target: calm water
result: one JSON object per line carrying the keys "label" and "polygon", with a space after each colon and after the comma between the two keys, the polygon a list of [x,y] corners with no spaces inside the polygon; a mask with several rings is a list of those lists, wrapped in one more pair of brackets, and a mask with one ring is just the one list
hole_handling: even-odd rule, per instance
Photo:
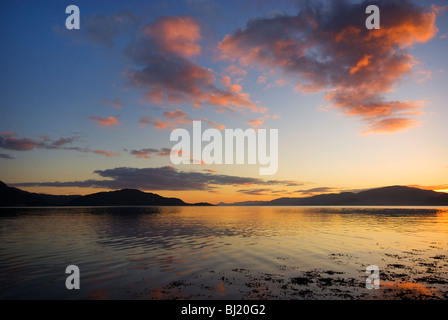
{"label": "calm water", "polygon": [[[448,208],[434,208],[315,208],[293,207],[177,207],[85,208],[38,208],[0,209],[0,299],[246,299],[448,299]],[[73,263],[81,269],[81,289],[69,291],[65,287],[65,268]],[[365,284],[367,275],[364,271],[369,264],[380,267],[380,290],[367,290]]]}

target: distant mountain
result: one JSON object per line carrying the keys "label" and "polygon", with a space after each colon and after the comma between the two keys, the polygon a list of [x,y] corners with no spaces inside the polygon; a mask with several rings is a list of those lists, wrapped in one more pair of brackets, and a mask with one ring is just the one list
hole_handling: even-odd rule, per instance
{"label": "distant mountain", "polygon": [[130,189],[124,189],[119,191],[103,192],[83,196],[72,200],[66,205],[73,206],[124,206],[128,205],[139,206],[186,206],[188,204],[181,200],[176,198],[166,198],[156,194],[143,192],[138,190]]}
{"label": "distant mountain", "polygon": [[434,191],[402,186],[392,186],[368,190],[357,193],[347,192],[336,194],[325,194],[308,197],[292,198],[280,198],[269,201],[249,201],[229,204],[221,203],[218,205],[247,206],[297,206],[302,205],[306,206],[319,205],[331,205],[335,206],[344,205],[364,205],[387,206],[405,205],[420,206],[448,206],[448,194]]}
{"label": "distant mountain", "polygon": [[[358,205],[393,206],[399,205],[422,206],[448,206],[448,194],[433,191],[401,186],[391,186],[364,191],[357,193],[347,192],[336,194],[325,194],[308,197],[292,198],[280,198],[270,201],[248,201],[229,204],[222,203],[218,205],[227,206],[306,206],[340,206],[347,205],[354,206]],[[194,204],[189,204],[177,198],[168,198],[152,193],[147,193],[137,190],[129,189],[107,192],[101,192],[83,196],[77,195],[61,196],[32,193],[8,186],[0,181],[0,207],[11,206],[194,206],[211,206],[211,204],[203,202]]]}
{"label": "distant mountain", "polygon": [[147,193],[137,190],[129,189],[107,192],[103,192],[82,196],[78,195],[68,196],[60,196],[32,193],[8,186],[0,181],[0,207],[11,206],[211,206],[211,204],[203,202],[195,204],[189,204],[177,198],[166,198],[153,193]]}

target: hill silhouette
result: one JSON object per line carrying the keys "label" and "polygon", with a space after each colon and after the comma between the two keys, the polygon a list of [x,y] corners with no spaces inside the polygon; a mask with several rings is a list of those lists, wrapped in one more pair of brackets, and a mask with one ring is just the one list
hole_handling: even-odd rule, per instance
{"label": "hill silhouette", "polygon": [[78,195],[71,195],[67,196],[61,195],[62,196],[32,193],[21,190],[17,188],[9,187],[7,185],[0,181],[0,207],[9,206],[60,206],[64,205],[70,201],[81,196]]}
{"label": "hill silhouette", "polygon": [[101,192],[83,196],[78,195],[60,196],[32,193],[21,190],[17,188],[10,187],[0,181],[0,207],[11,206],[193,206],[211,206],[211,204],[203,202],[195,204],[189,204],[178,198],[168,198],[152,193],[146,193],[138,190],[130,189],[126,189],[108,192]]}
{"label": "hill silhouette", "polygon": [[[248,201],[229,204],[222,203],[218,205],[249,206],[318,206],[325,205],[340,206],[344,205],[355,206],[399,206],[448,206],[448,194],[434,191],[402,186],[388,186],[355,193],[349,192],[317,195],[309,197],[287,198],[280,198],[269,201]],[[168,198],[152,193],[148,193],[133,189],[125,189],[107,192],[101,192],[83,196],[77,195],[52,195],[32,193],[8,186],[0,181],[0,207],[11,206],[193,206],[211,206],[211,204],[204,202],[193,204],[189,204],[178,198]]]}
{"label": "hill silhouette", "polygon": [[390,186],[359,192],[360,193],[345,192],[337,194],[325,194],[308,197],[288,198],[280,198],[269,201],[251,201],[228,204],[222,203],[219,205],[261,206],[278,206],[321,205],[332,205],[336,206],[343,205],[360,205],[393,206],[399,205],[408,206],[448,206],[448,194],[445,193],[402,186]]}
{"label": "hill silhouette", "polygon": [[156,194],[148,193],[133,189],[124,189],[119,191],[103,192],[83,196],[72,200],[67,205],[74,206],[123,206],[127,205],[144,206],[184,206],[188,204],[177,198],[166,198]]}

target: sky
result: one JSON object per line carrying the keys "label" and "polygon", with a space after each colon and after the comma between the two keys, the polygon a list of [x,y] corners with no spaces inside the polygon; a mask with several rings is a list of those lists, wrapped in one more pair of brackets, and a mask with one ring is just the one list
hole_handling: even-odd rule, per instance
{"label": "sky", "polygon": [[[228,1],[202,0],[152,1],[19,1],[5,0],[0,2],[0,35],[3,44],[0,53],[0,181],[27,191],[52,194],[82,194],[132,188],[193,202],[205,201],[213,203],[309,196],[324,193],[352,192],[391,185],[403,185],[448,192],[448,90],[448,66],[446,56],[448,45],[448,1],[292,1]],[[278,171],[272,176],[259,175],[260,164],[173,164],[169,154],[176,142],[170,141],[171,132],[180,127],[192,132],[192,121],[201,121],[203,129],[214,128],[224,133],[225,129],[278,129]],[[380,8],[380,30],[367,30],[365,8],[374,3]],[[80,28],[67,30],[67,5],[77,5],[80,11]]]}

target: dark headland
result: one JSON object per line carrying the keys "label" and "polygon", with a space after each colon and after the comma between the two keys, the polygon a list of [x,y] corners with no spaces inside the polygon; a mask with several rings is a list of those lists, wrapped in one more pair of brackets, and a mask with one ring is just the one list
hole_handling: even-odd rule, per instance
{"label": "dark headland", "polygon": [[206,202],[201,203],[189,204],[178,198],[168,198],[152,193],[147,193],[133,189],[124,189],[116,191],[106,192],[101,192],[83,196],[77,195],[63,196],[65,195],[52,195],[33,193],[27,192],[14,187],[10,187],[0,181],[0,207],[29,206],[213,206]]}
{"label": "dark headland", "polygon": [[357,193],[349,192],[325,194],[308,197],[286,198],[280,198],[269,201],[251,201],[228,204],[222,203],[218,205],[247,206],[448,206],[448,193],[438,192],[403,186],[389,186],[387,187],[377,188],[364,191]]}
{"label": "dark headland", "polygon": [[[402,186],[392,186],[367,190],[357,193],[348,192],[318,195],[309,197],[293,198],[280,198],[269,201],[250,201],[227,204],[220,202],[220,206],[448,206],[448,193],[438,192]],[[133,189],[125,189],[107,192],[101,192],[83,196],[77,195],[52,195],[32,193],[8,186],[0,181],[0,207],[29,206],[213,206],[205,202],[190,204],[178,198],[168,198],[152,193],[148,193]]]}

